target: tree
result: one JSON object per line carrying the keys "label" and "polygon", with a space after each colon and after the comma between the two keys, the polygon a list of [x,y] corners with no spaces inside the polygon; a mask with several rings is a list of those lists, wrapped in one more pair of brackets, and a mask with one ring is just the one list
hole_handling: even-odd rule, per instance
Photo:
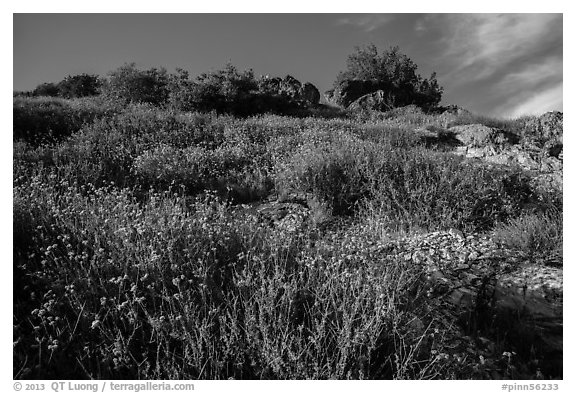
{"label": "tree", "polygon": [[109,78],[104,87],[105,94],[110,97],[128,103],[132,102],[137,103],[150,103],[156,105],[161,105],[167,102],[169,93],[168,87],[169,79],[167,72],[164,68],[152,68],[148,70],[141,70],[137,69],[134,63],[128,63],[109,73]]}
{"label": "tree", "polygon": [[42,83],[35,88],[33,92],[34,97],[35,96],[48,96],[55,97],[59,96],[59,90],[57,85],[53,83]]}
{"label": "tree", "polygon": [[75,98],[95,95],[99,94],[99,89],[101,85],[101,82],[98,76],[83,73],[83,74],[67,77],[58,84],[59,96],[66,98]]}
{"label": "tree", "polygon": [[386,98],[384,105],[389,109],[413,104],[427,110],[437,106],[441,100],[443,89],[437,82],[435,73],[428,79],[422,78],[417,72],[417,65],[396,46],[379,54],[376,46],[372,44],[364,48],[355,47],[356,52],[348,56],[346,70],[338,74],[332,95],[334,102],[346,107],[361,96],[383,90],[381,96]]}

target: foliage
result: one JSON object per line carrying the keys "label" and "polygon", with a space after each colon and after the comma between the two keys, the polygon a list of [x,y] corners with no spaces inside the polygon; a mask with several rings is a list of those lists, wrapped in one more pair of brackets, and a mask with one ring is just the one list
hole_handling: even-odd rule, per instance
{"label": "foliage", "polygon": [[334,91],[339,94],[336,98],[337,103],[346,107],[358,98],[362,96],[382,89],[386,95],[385,104],[385,110],[413,104],[426,110],[436,107],[441,100],[443,88],[438,85],[435,72],[427,80],[416,73],[417,66],[409,57],[400,52],[399,47],[392,47],[379,55],[376,46],[372,44],[364,48],[356,48],[356,52],[350,55],[347,60],[347,69],[339,73],[334,85]]}
{"label": "foliage", "polygon": [[309,83],[302,85],[294,78],[288,75],[285,79],[264,77],[256,78],[252,70],[240,71],[229,62],[222,69],[200,74],[195,79],[191,79],[187,71],[179,69],[170,78],[170,107],[178,110],[226,113],[244,117],[264,113],[271,113],[286,114],[299,112],[308,115],[316,106],[318,100],[314,101],[315,87]]}
{"label": "foliage", "polygon": [[[424,331],[414,334],[410,327],[418,308],[417,268],[396,263],[378,264],[370,256],[384,251],[350,234],[324,242],[318,249],[295,253],[302,245],[299,234],[279,233],[235,212],[212,196],[196,200],[188,207],[183,199],[175,195],[152,193],[144,207],[133,201],[127,191],[114,188],[77,188],[48,175],[19,183],[15,189],[15,234],[19,241],[16,247],[15,269],[23,280],[15,298],[15,366],[18,377],[115,378],[193,379],[260,378],[432,378],[441,367],[422,367],[422,360],[434,356],[420,343],[435,339]],[[28,345],[35,342],[42,349],[27,354]],[[397,353],[397,346],[412,350]]]}
{"label": "foliage", "polygon": [[147,103],[155,105],[161,105],[167,102],[169,93],[168,86],[169,77],[167,71],[163,68],[151,68],[147,70],[139,70],[133,62],[122,66],[108,74],[109,78],[103,86],[104,94],[111,99],[120,101],[126,103]]}
{"label": "foliage", "polygon": [[537,212],[525,213],[522,215],[511,219],[507,222],[502,222],[497,224],[493,231],[495,240],[505,244],[509,247],[520,251],[527,255],[536,256],[540,256],[546,258],[553,256],[562,258],[563,240],[562,230],[563,222],[562,212],[554,209],[552,209],[542,212]]}
{"label": "foliage", "polygon": [[91,122],[95,119],[117,112],[118,108],[97,98],[88,98],[73,101],[59,98],[39,97],[24,98],[16,97],[13,103],[13,141],[25,141],[35,146],[45,143],[52,143],[63,139],[78,131],[83,125]]}
{"label": "foliage", "polygon": [[54,83],[43,83],[39,85],[32,92],[33,96],[38,96],[57,97],[60,95],[60,91],[58,85]]}
{"label": "foliage", "polygon": [[102,83],[97,75],[81,74],[67,77],[58,84],[58,96],[65,98],[75,98],[98,95],[100,91],[99,90]]}
{"label": "foliage", "polygon": [[[458,320],[445,321],[439,305],[428,301],[422,267],[397,256],[386,239],[406,233],[454,228],[493,235],[509,246],[537,254],[539,248],[557,253],[562,233],[562,195],[532,195],[528,174],[519,170],[500,170],[427,148],[413,130],[418,127],[445,126],[449,118],[410,107],[367,118],[297,118],[269,114],[243,118],[184,110],[190,85],[197,83],[181,72],[179,81],[169,80],[167,109],[149,103],[112,105],[103,97],[74,98],[14,98],[15,128],[13,197],[14,273],[14,378],[177,379],[300,379],[467,378],[475,360],[462,360],[451,345],[459,338]],[[304,195],[310,216],[295,230],[262,218],[257,211],[264,201]],[[205,85],[220,89],[217,80],[237,80],[216,93],[233,97],[255,94],[248,74],[231,71],[206,76]],[[33,139],[60,128],[51,144],[35,144]],[[314,217],[321,213],[337,227],[323,228]]]}

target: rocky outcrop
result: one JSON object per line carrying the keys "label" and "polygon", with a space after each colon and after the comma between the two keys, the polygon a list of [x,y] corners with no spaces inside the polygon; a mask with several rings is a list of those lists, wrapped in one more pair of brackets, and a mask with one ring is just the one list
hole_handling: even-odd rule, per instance
{"label": "rocky outcrop", "polygon": [[547,367],[546,374],[558,376],[562,371],[563,315],[562,311],[563,287],[562,257],[556,255],[556,259],[536,260],[496,243],[486,236],[474,235],[464,236],[457,231],[430,233],[400,240],[394,243],[396,251],[386,257],[393,260],[399,256],[408,262],[422,266],[426,274],[423,278],[429,299],[448,321],[456,320],[463,329],[463,335],[482,336],[485,341],[508,335],[519,350],[530,343],[543,367]]}
{"label": "rocky outcrop", "polygon": [[430,126],[425,129],[415,130],[426,144],[443,147],[467,158],[481,160],[491,164],[511,166],[517,166],[531,173],[533,177],[532,186],[537,192],[550,191],[562,191],[563,152],[562,135],[563,131],[562,120],[563,115],[559,112],[550,112],[526,122],[523,137],[505,131],[479,124],[462,125],[449,127],[445,129]]}
{"label": "rocky outcrop", "polygon": [[471,124],[469,125],[465,125],[450,127],[449,131],[453,133],[458,140],[460,140],[463,145],[467,145],[473,147],[480,147],[488,145],[501,145],[517,143],[519,138],[510,133],[507,133],[501,130],[480,124]]}
{"label": "rocky outcrop", "polygon": [[313,105],[317,105],[319,103],[320,99],[320,95],[319,90],[311,83],[307,82],[303,84],[300,90],[300,98],[304,101],[308,103]]}
{"label": "rocky outcrop", "polygon": [[307,105],[317,105],[320,100],[320,94],[317,88],[312,83],[308,82],[303,84],[295,78],[288,74],[284,79],[277,77],[271,78],[267,76],[259,79],[258,84],[259,90],[263,93],[274,96],[280,96],[289,101],[304,103]]}
{"label": "rocky outcrop", "polygon": [[331,103],[346,108],[353,102],[359,98],[368,94],[370,94],[378,90],[377,85],[370,81],[358,80],[345,80],[340,83],[332,90],[326,91],[326,99]]}
{"label": "rocky outcrop", "polygon": [[390,109],[389,104],[386,97],[386,93],[382,90],[377,90],[377,91],[363,96],[357,99],[348,106],[348,109],[353,110],[365,110],[384,111]]}
{"label": "rocky outcrop", "polygon": [[295,100],[300,99],[300,91],[302,84],[295,78],[288,74],[281,82],[279,88],[279,93],[291,99]]}

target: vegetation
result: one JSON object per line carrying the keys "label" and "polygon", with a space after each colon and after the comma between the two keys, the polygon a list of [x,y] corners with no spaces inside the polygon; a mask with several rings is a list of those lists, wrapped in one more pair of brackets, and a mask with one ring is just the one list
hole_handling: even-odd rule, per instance
{"label": "vegetation", "polygon": [[[372,118],[293,117],[270,114],[249,117],[242,105],[266,94],[290,105],[303,105],[287,92],[287,79],[268,83],[230,67],[192,79],[183,70],[172,76],[161,70],[139,71],[131,64],[112,72],[101,97],[70,98],[14,98],[14,378],[179,379],[279,379],[484,378],[491,369],[454,351],[449,344],[459,334],[455,326],[446,326],[427,296],[423,267],[391,254],[388,239],[398,234],[455,229],[470,233],[497,233],[502,241],[524,249],[535,243],[550,250],[561,236],[561,198],[536,195],[529,185],[529,177],[519,169],[494,169],[426,146],[413,132],[415,126],[443,126],[448,120],[442,115],[401,108]],[[260,218],[254,211],[270,199],[292,200],[303,199],[313,219],[294,217],[296,227],[286,227]],[[526,376],[513,370],[526,359],[511,360],[500,354],[514,349],[503,339],[492,353],[493,366],[509,377]],[[407,59],[400,57],[407,72],[415,69]],[[538,209],[527,212],[528,203]],[[335,229],[324,224],[340,223]]]}
{"label": "vegetation", "polygon": [[339,74],[334,84],[334,98],[337,103],[346,107],[361,96],[381,90],[384,94],[384,100],[381,104],[381,108],[388,110],[409,105],[415,105],[426,110],[434,109],[441,101],[443,89],[437,82],[435,72],[427,80],[416,73],[417,65],[396,46],[379,54],[376,46],[372,44],[364,48],[357,47],[355,53],[349,55],[347,62],[347,69]]}
{"label": "vegetation", "polygon": [[97,75],[81,74],[72,76],[70,75],[58,83],[42,83],[33,90],[31,94],[33,96],[43,96],[67,98],[76,98],[99,95],[102,82]]}

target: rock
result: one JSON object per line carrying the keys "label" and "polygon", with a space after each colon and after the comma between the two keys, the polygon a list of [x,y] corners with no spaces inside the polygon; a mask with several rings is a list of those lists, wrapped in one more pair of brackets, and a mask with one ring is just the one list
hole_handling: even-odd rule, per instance
{"label": "rock", "polygon": [[[447,323],[455,323],[462,328],[461,339],[469,331],[482,336],[482,347],[492,346],[493,339],[498,341],[507,336],[506,342],[513,351],[530,353],[530,357],[546,365],[542,370],[546,375],[554,377],[562,373],[562,344],[563,340],[562,309],[562,267],[546,266],[540,263],[526,261],[514,250],[505,248],[485,236],[473,235],[461,236],[454,232],[434,232],[399,240],[394,248],[410,258],[420,260],[427,273],[423,277],[427,297]],[[445,259],[445,250],[459,254],[454,261]],[[433,255],[429,255],[431,249],[439,250]],[[428,258],[419,259],[418,255],[428,255]]]}
{"label": "rock", "polygon": [[317,105],[319,103],[320,99],[320,94],[318,90],[312,83],[307,82],[301,87],[300,92],[300,98],[308,103],[313,105]]}
{"label": "rock", "polygon": [[549,157],[549,158],[544,159],[541,164],[540,171],[545,172],[556,172],[560,171],[561,172],[563,168],[563,163],[562,161],[558,159],[553,157]]}
{"label": "rock", "polygon": [[457,288],[450,294],[449,301],[451,303],[455,306],[459,307],[462,311],[466,311],[471,310],[474,306],[476,301],[477,293],[475,290],[463,287],[461,288]]}
{"label": "rock", "polygon": [[464,108],[457,105],[451,104],[453,105],[449,105],[441,107],[437,109],[440,114],[445,115],[443,114],[450,115],[462,116],[465,115],[472,115],[472,113]]}
{"label": "rock", "polygon": [[383,111],[387,110],[391,108],[388,101],[386,97],[386,93],[382,90],[376,90],[378,91],[368,94],[364,95],[357,99],[348,106],[348,109],[353,110],[366,110]]}
{"label": "rock", "polygon": [[515,157],[507,153],[500,153],[502,154],[490,155],[489,155],[485,157],[487,161],[495,164],[502,165],[510,165],[514,163],[515,161]]}
{"label": "rock", "polygon": [[467,146],[466,153],[466,157],[469,158],[483,158],[486,156],[486,152],[484,148],[468,148]]}
{"label": "rock", "polygon": [[364,95],[372,93],[377,90],[376,84],[370,81],[356,80],[344,80],[337,85],[331,92],[329,102],[331,102],[342,107],[346,108],[353,102]]}
{"label": "rock", "polygon": [[263,93],[273,96],[281,96],[290,101],[296,102],[300,101],[308,105],[317,105],[320,100],[320,94],[317,88],[311,83],[307,82],[303,84],[295,78],[289,75],[288,75],[283,79],[277,77],[271,78],[267,76],[261,77],[258,81],[258,89]]}
{"label": "rock", "polygon": [[453,132],[458,140],[463,144],[472,147],[483,147],[490,144],[497,144],[499,145],[515,143],[516,140],[512,134],[503,132],[503,131],[480,124],[471,124],[467,125],[463,125],[450,127],[448,130]]}
{"label": "rock", "polygon": [[519,165],[528,170],[538,170],[540,167],[540,165],[536,158],[527,151],[519,151],[516,156],[515,158]]}
{"label": "rock", "polygon": [[455,150],[454,151],[455,154],[460,155],[467,156],[468,147],[466,146],[457,146]]}
{"label": "rock", "polygon": [[302,86],[300,82],[295,78],[289,75],[287,75],[281,82],[279,88],[279,93],[291,99],[295,99],[296,100],[300,99],[300,93]]}
{"label": "rock", "polygon": [[276,77],[270,78],[267,74],[266,76],[260,78],[258,82],[258,89],[264,93],[271,94],[279,94],[282,82],[282,78]]}

